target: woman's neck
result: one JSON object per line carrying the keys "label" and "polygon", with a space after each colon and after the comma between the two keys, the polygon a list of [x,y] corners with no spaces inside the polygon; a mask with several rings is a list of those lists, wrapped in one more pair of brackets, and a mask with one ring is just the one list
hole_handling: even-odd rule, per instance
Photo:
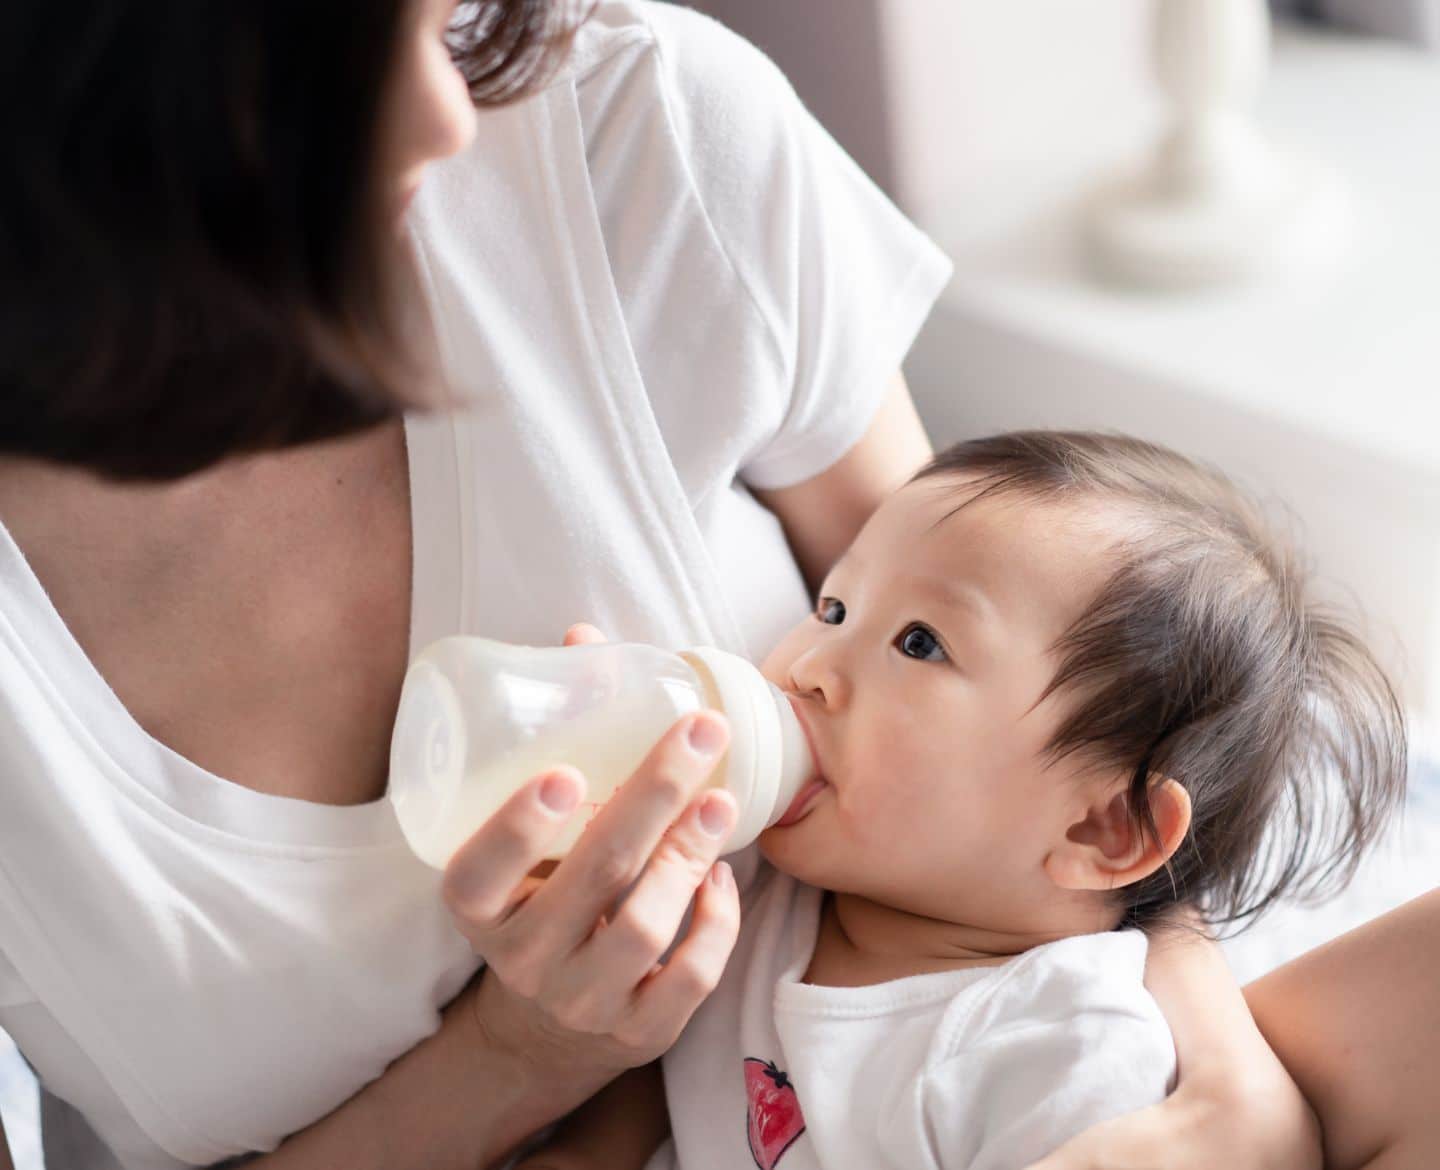
{"label": "woman's neck", "polygon": [[[404,474],[403,436],[398,423],[358,435],[275,452],[239,456],[184,478],[161,482],[112,481],[83,469],[17,457],[0,458],[0,517],[27,553],[68,546],[75,556],[103,570],[110,582],[180,564],[189,573],[228,547],[256,548],[275,541],[294,540],[297,521],[305,519],[313,531],[333,528],[339,512],[368,506],[368,493],[391,489],[391,483],[378,483],[372,469],[378,466]],[[386,462],[374,459],[376,445],[396,447],[403,457]]]}

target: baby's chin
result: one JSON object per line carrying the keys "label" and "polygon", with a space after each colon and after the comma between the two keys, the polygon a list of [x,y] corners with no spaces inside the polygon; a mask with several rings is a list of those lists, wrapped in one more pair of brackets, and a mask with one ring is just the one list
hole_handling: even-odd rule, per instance
{"label": "baby's chin", "polygon": [[832,854],[828,847],[830,836],[825,830],[822,822],[810,815],[795,824],[783,827],[773,826],[763,831],[757,839],[757,846],[762,857],[776,869],[808,884],[830,888],[834,877],[824,860]]}
{"label": "baby's chin", "polygon": [[801,875],[795,873],[791,867],[790,851],[781,844],[777,849],[774,829],[767,829],[758,837],[756,842],[759,853],[774,868],[799,879]]}

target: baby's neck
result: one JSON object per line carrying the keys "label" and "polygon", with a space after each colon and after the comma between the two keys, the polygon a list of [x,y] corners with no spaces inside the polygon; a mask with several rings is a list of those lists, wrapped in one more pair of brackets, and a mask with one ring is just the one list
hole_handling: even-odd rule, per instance
{"label": "baby's neck", "polygon": [[1035,947],[1085,930],[1081,928],[1051,932],[1006,932],[913,914],[855,895],[825,892],[816,946],[803,981],[821,986],[866,986],[918,974],[999,965]]}

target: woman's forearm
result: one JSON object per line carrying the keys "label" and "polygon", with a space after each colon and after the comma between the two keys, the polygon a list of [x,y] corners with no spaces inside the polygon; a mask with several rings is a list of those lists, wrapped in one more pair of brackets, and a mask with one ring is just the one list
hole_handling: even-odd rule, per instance
{"label": "woman's forearm", "polygon": [[1207,1102],[1213,1112],[1229,1117],[1240,1132],[1251,1129],[1245,1165],[1288,1167],[1318,1166],[1321,1160],[1319,1127],[1310,1105],[1260,1031],[1218,945],[1197,931],[1161,933],[1152,943],[1144,981],[1164,1014],[1175,1042],[1180,1094]]}
{"label": "woman's forearm", "polygon": [[523,1160],[518,1170],[641,1170],[671,1132],[659,1061],[622,1074],[574,1112],[545,1146]]}
{"label": "woman's forearm", "polygon": [[1213,1070],[1225,1076],[1234,1062],[1264,1045],[1243,996],[1217,944],[1196,931],[1161,932],[1152,940],[1144,983],[1163,1011],[1175,1042],[1180,1079],[1206,1076]]}
{"label": "woman's forearm", "polygon": [[1440,1166],[1440,1121],[1434,1101],[1440,1074],[1440,891],[1416,900],[1297,959],[1248,986],[1245,993],[1257,1024],[1320,1115],[1328,1166],[1341,1170],[1361,1167],[1384,1154],[1384,1165],[1398,1169]]}
{"label": "woman's forearm", "polygon": [[842,458],[812,479],[786,488],[757,491],[757,496],[781,521],[785,535],[808,586],[814,591],[884,498],[899,487],[934,454],[901,371],[892,376],[887,393],[864,435]]}
{"label": "woman's forearm", "polygon": [[535,1068],[489,1042],[472,1006],[478,980],[446,1007],[441,1028],[391,1064],[381,1076],[325,1117],[284,1141],[276,1150],[248,1164],[264,1170],[445,1170],[479,1170],[498,1161],[537,1129],[565,1114],[599,1086],[542,1079]]}

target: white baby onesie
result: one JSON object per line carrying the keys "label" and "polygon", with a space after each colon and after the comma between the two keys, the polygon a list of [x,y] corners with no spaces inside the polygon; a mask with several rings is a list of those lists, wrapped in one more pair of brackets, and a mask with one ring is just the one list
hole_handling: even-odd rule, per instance
{"label": "white baby onesie", "polygon": [[1020,1170],[1093,1124],[1162,1100],[1172,1083],[1176,1058],[1167,1024],[1142,983],[1147,938],[1135,930],[1078,936],[1033,949],[1003,966],[924,974],[859,988],[820,987],[801,982],[816,942],[823,892],[766,867],[746,896],[741,934],[725,975],[663,1062],[673,1137],[652,1158],[646,1170],[860,1170]]}

